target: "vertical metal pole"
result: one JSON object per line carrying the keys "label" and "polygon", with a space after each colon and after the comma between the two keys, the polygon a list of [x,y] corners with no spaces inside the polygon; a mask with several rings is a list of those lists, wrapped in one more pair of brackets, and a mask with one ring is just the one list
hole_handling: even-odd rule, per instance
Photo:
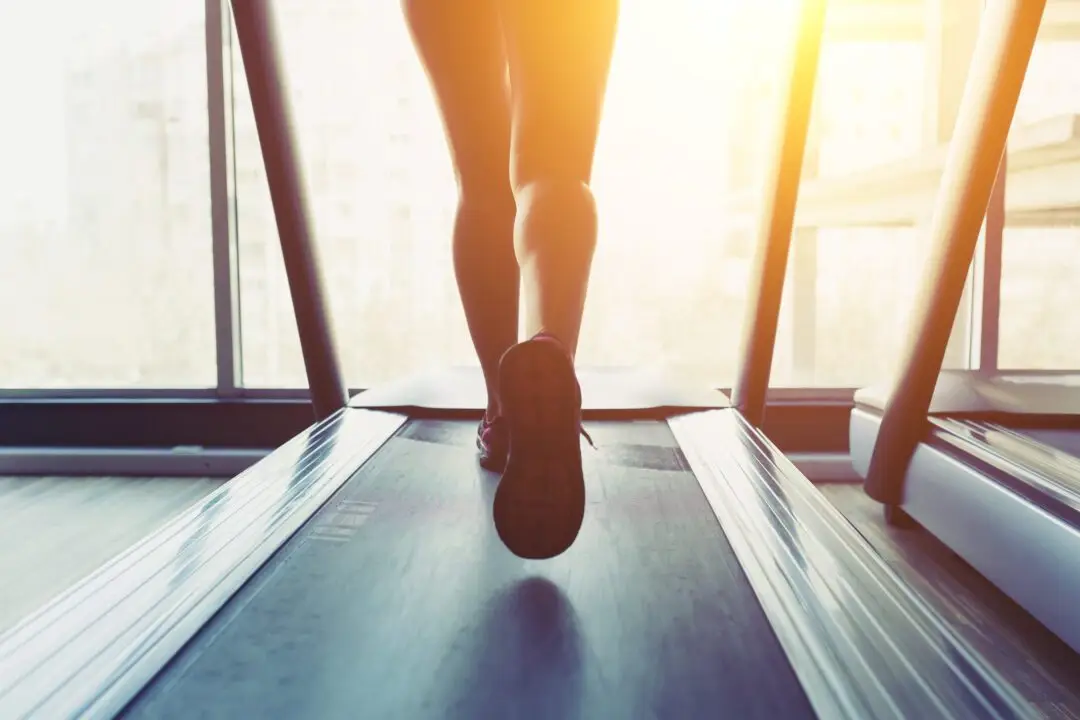
{"label": "vertical metal pole", "polygon": [[250,93],[288,280],[315,414],[318,419],[324,419],[346,405],[348,397],[337,354],[312,235],[305,189],[293,134],[293,123],[286,95],[277,47],[277,29],[270,0],[232,0],[233,15]]}
{"label": "vertical metal pole", "polygon": [[217,394],[222,397],[237,396],[242,379],[242,356],[240,344],[240,313],[234,202],[231,107],[232,95],[231,34],[225,0],[206,0],[205,5],[210,185],[217,372]]}
{"label": "vertical metal pole", "polygon": [[793,56],[793,63],[773,163],[761,211],[753,286],[744,333],[741,369],[732,396],[733,403],[751,425],[760,426],[763,420],[794,221],[794,216],[801,176],[823,33],[826,7],[826,0],[802,0]]}
{"label": "vertical metal pole", "polygon": [[925,430],[925,422],[987,208],[996,179],[1021,88],[1045,6],[1045,0],[999,0],[988,5],[977,42],[953,138],[950,144],[930,229],[934,255],[920,294],[920,300],[900,375],[887,404],[867,476],[865,489],[872,498],[888,505],[901,505],[904,477],[912,455]]}
{"label": "vertical metal pole", "polygon": [[999,332],[1001,301],[1000,295],[1003,264],[1003,246],[1006,217],[1005,199],[1007,166],[1007,157],[1003,155],[986,214],[979,268],[980,285],[979,290],[980,313],[979,318],[979,341],[977,349],[977,366],[980,371],[996,371],[998,367],[999,347]]}

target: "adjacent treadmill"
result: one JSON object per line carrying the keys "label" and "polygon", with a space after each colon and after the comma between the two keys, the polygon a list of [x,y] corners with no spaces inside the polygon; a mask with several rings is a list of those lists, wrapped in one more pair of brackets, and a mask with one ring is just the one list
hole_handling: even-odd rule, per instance
{"label": "adjacent treadmill", "polygon": [[1067,374],[1002,373],[990,370],[942,371],[943,358],[996,178],[1002,177],[1006,139],[1040,19],[1043,3],[989,3],[985,22],[991,32],[981,34],[949,154],[933,224],[935,251],[915,319],[914,331],[895,385],[857,392],[850,427],[850,447],[854,467],[866,480],[866,492],[885,505],[887,519],[900,525],[915,519],[1073,648],[1080,653],[1080,616],[1074,600],[1080,593],[1080,376]]}
{"label": "adjacent treadmill", "polygon": [[253,97],[318,422],[0,638],[0,718],[90,717],[657,718],[1022,718],[1037,713],[892,572],[864,540],[754,425],[762,412],[823,20],[823,3],[805,3],[794,77],[765,215],[744,369],[732,408],[720,394],[629,387],[616,401],[605,400],[598,381],[583,377],[586,411],[620,402],[636,406],[633,422],[589,423],[600,450],[585,450],[589,508],[579,540],[568,552],[548,562],[523,562],[503,548],[490,524],[493,478],[476,467],[473,444],[474,422],[441,418],[433,407],[392,407],[385,392],[378,410],[365,392],[346,405],[323,303],[277,74],[269,3],[234,1],[232,7]]}
{"label": "adjacent treadmill", "polygon": [[[1080,613],[1072,599],[1080,596],[1080,377],[1073,375],[1047,375],[945,371],[939,377],[926,421],[918,424],[924,432],[902,475],[903,499],[889,514],[893,522],[917,521],[1080,653]],[[853,464],[860,473],[868,476],[887,401],[881,389],[859,391],[851,420],[850,441]]]}

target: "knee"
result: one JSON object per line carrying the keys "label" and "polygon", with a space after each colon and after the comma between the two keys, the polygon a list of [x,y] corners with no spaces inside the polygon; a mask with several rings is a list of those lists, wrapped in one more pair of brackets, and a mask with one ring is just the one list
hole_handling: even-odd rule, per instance
{"label": "knee", "polygon": [[518,205],[523,210],[543,210],[548,209],[589,211],[595,213],[595,200],[589,185],[581,180],[552,178],[533,180],[518,184],[514,189],[514,196]]}
{"label": "knee", "polygon": [[595,198],[588,184],[579,180],[543,179],[521,184],[515,187],[514,194],[518,211],[518,222],[531,226],[540,226],[554,231],[552,235],[564,237],[576,244],[586,243],[595,244],[597,214]]}

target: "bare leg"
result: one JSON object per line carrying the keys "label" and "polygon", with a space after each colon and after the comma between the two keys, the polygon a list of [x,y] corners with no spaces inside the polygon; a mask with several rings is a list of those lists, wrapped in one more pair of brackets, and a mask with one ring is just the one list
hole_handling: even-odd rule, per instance
{"label": "bare leg", "polygon": [[510,110],[505,58],[497,0],[403,0],[406,17],[415,43],[436,94],[450,146],[459,188],[459,200],[453,234],[454,268],[468,326],[486,382],[488,417],[499,415],[497,375],[500,357],[518,338],[519,271],[513,250],[515,204],[509,180]]}
{"label": "bare leg", "polygon": [[500,363],[500,399],[509,437],[506,465],[492,504],[496,531],[509,549],[520,557],[538,559],[554,557],[572,546],[583,523],[586,499],[580,443],[582,398],[573,363],[579,335],[597,228],[596,208],[589,184],[615,30],[619,0],[502,0],[502,17],[511,77],[512,101],[511,181],[518,210],[513,239],[525,294],[526,326],[530,339],[509,349]]}
{"label": "bare leg", "polygon": [[558,338],[572,355],[576,352],[597,230],[596,207],[589,183],[617,24],[618,0],[502,0],[502,16],[512,87],[512,136],[511,179],[518,207],[514,243],[524,289],[526,331],[529,336],[544,331]]}

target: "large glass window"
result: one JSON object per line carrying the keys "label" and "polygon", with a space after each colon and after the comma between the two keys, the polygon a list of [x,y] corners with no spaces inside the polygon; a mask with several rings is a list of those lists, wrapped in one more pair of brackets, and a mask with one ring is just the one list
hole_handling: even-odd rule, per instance
{"label": "large glass window", "polygon": [[200,0],[99,0],[58,6],[39,3],[3,3],[0,7],[0,82],[6,100],[0,126],[0,269],[0,308],[0,386],[8,388],[212,386],[216,382],[210,209],[204,3]]}
{"label": "large glass window", "polygon": [[884,193],[860,195],[864,174],[892,167],[935,144],[926,142],[921,127],[925,96],[925,48],[921,42],[837,40],[823,46],[806,178],[803,183],[785,299],[789,324],[780,331],[793,334],[792,356],[774,366],[773,385],[851,387],[887,378],[898,361],[926,256],[925,229],[913,225],[920,215],[929,215],[936,175],[921,180],[927,186],[921,192],[905,194],[901,178],[884,182]]}
{"label": "large glass window", "polygon": [[[212,386],[216,378],[204,2],[109,0],[57,17],[33,5],[0,11],[4,85],[33,112],[8,113],[1,136],[5,190],[0,196],[0,263],[21,270],[0,283],[0,301],[17,310],[0,318],[0,383],[7,387]],[[797,2],[782,0],[754,3],[625,0],[594,179],[603,219],[580,349],[582,364],[661,366],[718,386],[732,383],[737,368],[755,240],[756,206],[771,154]],[[854,386],[887,378],[898,360],[926,257],[926,230],[941,172],[934,159],[949,138],[975,35],[967,3],[925,0],[873,14],[855,1],[831,5],[772,379],[774,385]],[[397,4],[370,0],[275,0],[289,89],[335,324],[349,385],[366,387],[433,366],[475,363],[452,273],[449,240],[456,196],[447,150],[433,99]],[[1050,285],[1033,258],[1060,273],[1068,269],[1075,204],[1067,194],[1071,138],[1059,138],[1065,123],[1032,133],[1024,128],[1075,113],[1080,81],[1062,72],[1079,44],[1052,30],[1040,42],[1018,114],[1013,144],[1046,142],[1010,167],[1010,226],[1006,232],[1000,332],[1001,364],[1056,367],[1073,361],[1041,352],[1021,328],[1046,314]],[[241,382],[248,387],[299,387],[306,380],[239,48],[234,36],[226,67],[230,86],[240,289]],[[1056,247],[1057,256],[1027,250]]]}
{"label": "large glass window", "polygon": [[1055,9],[1071,5],[1060,0],[1048,3],[1046,18],[1027,73],[1011,134],[1005,201],[1007,211],[1001,261],[1000,312],[998,363],[1003,369],[1080,370],[1080,317],[1073,312],[1080,269],[1080,74],[1064,71],[1080,62],[1080,39],[1061,38],[1060,28],[1051,25]]}
{"label": "large glass window", "polygon": [[[450,230],[456,198],[453,177],[438,117],[397,3],[320,0],[278,0],[275,4],[316,235],[347,380],[353,386],[369,386],[433,364],[474,363],[451,269]],[[306,380],[255,125],[238,45],[234,37],[236,183],[244,382],[247,386],[305,386]]]}
{"label": "large glass window", "polygon": [[[795,4],[777,2],[771,11],[722,4],[625,2],[594,177],[602,212],[601,235],[579,351],[584,365],[662,365],[719,385],[732,382],[737,366],[753,251],[754,203],[768,162],[791,28],[777,25],[777,17],[795,19]],[[286,63],[335,321],[350,385],[363,387],[432,365],[474,363],[451,272],[449,238],[455,196],[446,148],[433,101],[396,4],[278,0]],[[896,358],[924,254],[917,228],[855,212],[837,221],[837,198],[831,198],[832,222],[799,230],[778,342],[773,384],[856,385],[888,375]],[[924,137],[925,49],[921,41],[842,38],[825,46],[820,76],[812,172],[833,179],[892,162],[937,145]],[[305,382],[255,129],[238,53],[234,53],[244,383],[256,386],[291,386]],[[929,214],[933,179],[914,200],[906,215]],[[735,211],[724,211],[726,198],[741,194],[750,199]]]}
{"label": "large glass window", "polygon": [[1077,288],[1080,278],[1080,228],[1015,229],[1010,227],[1006,232],[1003,250],[998,366],[1004,369],[1080,370],[1080,315],[1075,313]]}
{"label": "large glass window", "polygon": [[[787,329],[793,336],[792,352],[773,371],[773,385],[848,387],[886,381],[900,362],[929,255],[929,229],[943,169],[943,160],[967,77],[979,21],[979,4],[928,0],[872,7],[855,1],[830,4],[804,177],[800,193],[785,302]],[[947,365],[966,367],[971,305],[967,301],[958,316]]]}
{"label": "large glass window", "polygon": [[[734,67],[737,53],[759,53],[740,65],[775,80],[776,30],[768,13],[750,13],[751,37],[741,41],[724,20],[727,10],[688,3],[625,2],[596,167],[595,186],[602,213],[601,234],[580,347],[580,362],[592,365],[667,365],[723,383],[735,372],[752,247],[742,237],[729,241],[729,220],[716,214],[729,186],[725,158],[732,140],[726,130],[739,107],[731,103],[730,81],[737,73],[718,73],[717,68]],[[456,198],[449,161],[435,105],[396,3],[279,0],[277,6],[298,131],[346,374],[351,386],[367,386],[433,365],[475,364],[452,274],[449,237]],[[303,385],[305,380],[242,66],[235,52],[238,221],[245,384],[259,386]]]}

